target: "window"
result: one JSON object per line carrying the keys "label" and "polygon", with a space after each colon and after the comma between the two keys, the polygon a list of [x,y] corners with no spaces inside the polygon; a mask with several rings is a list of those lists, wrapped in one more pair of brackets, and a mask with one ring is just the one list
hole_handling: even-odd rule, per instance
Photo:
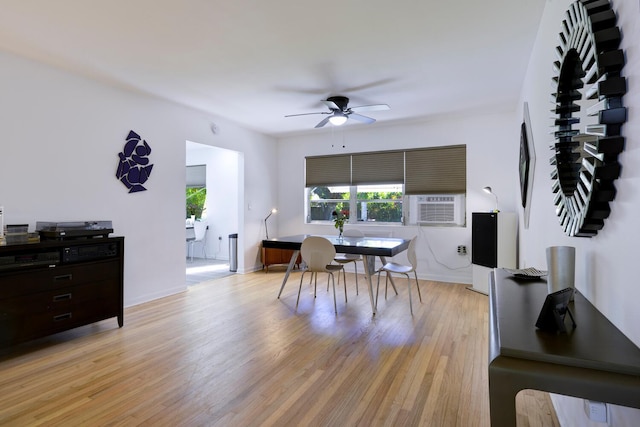
{"label": "window", "polygon": [[[464,205],[466,190],[466,145],[457,145],[419,149],[306,157],[307,222],[332,221],[332,212],[337,210],[349,215],[349,223],[403,223],[409,213],[415,210],[406,201],[408,195],[439,196],[445,194],[453,196]],[[421,224],[440,225],[437,221],[420,221]],[[447,224],[463,225],[457,217]],[[457,211],[464,211],[464,207],[457,203]]]}
{"label": "window", "polygon": [[206,196],[206,165],[186,166],[186,217],[188,218],[193,217],[197,219],[202,219],[204,210],[205,210]]}
{"label": "window", "polygon": [[[403,218],[403,197],[402,184],[379,184],[377,185],[343,186],[328,187],[323,186],[308,188],[308,211],[307,222],[331,221],[333,212],[338,211],[349,217],[349,223],[370,222],[401,223]],[[350,207],[356,206],[355,212]]]}

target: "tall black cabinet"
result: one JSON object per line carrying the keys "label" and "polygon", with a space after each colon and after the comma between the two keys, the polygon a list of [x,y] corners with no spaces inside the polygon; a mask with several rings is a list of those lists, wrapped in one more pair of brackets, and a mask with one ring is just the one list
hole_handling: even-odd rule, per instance
{"label": "tall black cabinet", "polygon": [[473,268],[473,289],[483,293],[488,293],[488,274],[494,268],[516,268],[517,260],[516,244],[517,218],[515,213],[507,212],[473,212],[472,217],[472,245],[471,252]]}

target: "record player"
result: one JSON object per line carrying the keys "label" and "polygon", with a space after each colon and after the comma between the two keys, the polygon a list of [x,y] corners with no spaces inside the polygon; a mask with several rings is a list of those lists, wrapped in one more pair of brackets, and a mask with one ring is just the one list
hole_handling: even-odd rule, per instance
{"label": "record player", "polygon": [[54,240],[77,239],[92,238],[109,237],[109,234],[113,232],[112,221],[86,221],[64,222],[54,222],[38,221],[36,224],[36,230],[40,235],[41,240]]}

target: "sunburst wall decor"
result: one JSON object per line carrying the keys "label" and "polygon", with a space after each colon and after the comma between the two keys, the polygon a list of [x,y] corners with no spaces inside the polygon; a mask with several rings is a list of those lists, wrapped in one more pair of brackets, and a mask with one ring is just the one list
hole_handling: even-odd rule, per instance
{"label": "sunburst wall decor", "polygon": [[616,24],[616,16],[608,0],[580,0],[571,4],[562,23],[562,30],[559,35],[559,44],[556,48],[557,59],[554,63],[555,74],[553,79],[556,90],[552,93],[555,141],[552,145],[551,163],[554,167],[552,178],[556,212],[564,232],[570,236],[591,237],[604,227],[604,221],[610,214],[610,203],[616,196],[614,182],[619,176],[621,167],[617,160],[624,147],[624,139],[621,135],[621,128],[627,117],[626,110],[621,100],[626,91],[626,80],[621,74],[625,62],[623,50],[619,49],[621,34]]}

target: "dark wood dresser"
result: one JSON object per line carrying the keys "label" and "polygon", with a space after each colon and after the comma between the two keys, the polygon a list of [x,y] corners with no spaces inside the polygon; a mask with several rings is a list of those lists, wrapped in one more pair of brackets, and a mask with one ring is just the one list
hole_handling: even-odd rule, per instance
{"label": "dark wood dresser", "polygon": [[18,343],[42,337],[117,316],[118,325],[122,327],[124,322],[123,297],[123,271],[124,237],[103,237],[89,239],[63,241],[49,240],[40,242],[0,246],[0,348],[9,347]]}

